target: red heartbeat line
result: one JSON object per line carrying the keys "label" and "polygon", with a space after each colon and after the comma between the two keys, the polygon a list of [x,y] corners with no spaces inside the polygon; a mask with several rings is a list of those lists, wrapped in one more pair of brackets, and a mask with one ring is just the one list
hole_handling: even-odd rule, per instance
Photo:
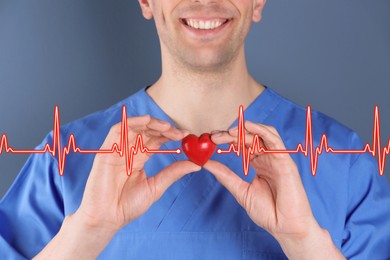
{"label": "red heartbeat line", "polygon": [[311,172],[314,177],[316,174],[318,163],[318,158],[323,152],[337,154],[362,154],[368,152],[374,157],[378,156],[378,167],[380,176],[383,176],[385,168],[386,160],[390,150],[390,138],[386,147],[381,148],[379,110],[378,106],[375,106],[374,121],[372,140],[372,144],[366,144],[362,150],[340,150],[334,149],[329,145],[327,136],[324,133],[321,138],[320,145],[314,148],[314,141],[312,127],[312,115],[310,106],[307,107],[306,120],[305,144],[298,144],[295,150],[269,150],[261,146],[261,138],[257,135],[254,136],[251,146],[247,147],[245,137],[244,114],[244,110],[243,106],[240,106],[238,120],[238,130],[237,145],[231,144],[227,150],[218,149],[217,154],[223,154],[232,152],[239,156],[242,152],[243,170],[246,177],[248,175],[250,162],[250,157],[257,152],[267,154],[288,153],[286,154],[303,153],[306,157],[310,156]]}
{"label": "red heartbeat line", "polygon": [[[250,161],[250,156],[256,152],[268,154],[277,153],[285,153],[289,154],[302,153],[307,157],[309,156],[310,160],[312,175],[315,176],[318,164],[318,158],[323,152],[337,154],[358,154],[369,153],[374,157],[378,156],[378,162],[379,174],[383,177],[386,162],[386,158],[390,152],[390,138],[386,147],[381,148],[380,135],[380,128],[379,107],[375,106],[374,120],[372,140],[372,144],[366,144],[362,150],[340,150],[334,149],[329,145],[327,136],[323,133],[319,146],[315,147],[312,128],[312,115],[310,106],[307,106],[305,144],[298,144],[295,150],[269,150],[261,146],[261,137],[255,135],[253,140],[251,146],[247,147],[245,138],[244,113],[244,108],[240,105],[238,117],[238,129],[237,146],[231,144],[227,150],[218,149],[216,153],[221,154],[233,152],[238,156],[242,153],[243,168],[244,174],[248,176]],[[127,174],[131,175],[134,157],[138,152],[154,154],[161,153],[168,153],[181,154],[181,149],[171,150],[151,150],[144,146],[142,135],[138,134],[134,145],[130,146],[128,139],[127,116],[126,106],[122,107],[121,136],[120,144],[114,143],[111,149],[106,149],[92,150],[82,149],[76,145],[76,140],[73,134],[70,135],[66,146],[62,147],[60,136],[60,116],[58,106],[55,106],[54,113],[53,136],[52,144],[47,143],[42,150],[21,150],[13,149],[8,143],[7,135],[3,134],[0,141],[0,156],[3,152],[15,154],[40,154],[49,153],[54,157],[58,155],[58,166],[60,175],[63,176],[66,160],[66,156],[71,152],[83,154],[111,154],[116,153],[125,158]]]}
{"label": "red heartbeat line", "polygon": [[55,106],[54,113],[53,140],[51,145],[47,143],[42,150],[16,150],[9,146],[6,134],[3,134],[0,143],[0,156],[3,150],[7,153],[20,154],[43,154],[48,152],[54,157],[58,155],[58,166],[60,175],[63,177],[66,160],[66,156],[71,152],[83,154],[109,154],[118,153],[120,156],[125,158],[127,175],[130,175],[132,171],[133,161],[134,157],[138,152],[154,154],[161,153],[174,153],[178,154],[181,153],[181,149],[171,150],[151,150],[144,146],[143,142],[142,135],[138,133],[134,146],[130,146],[128,139],[127,116],[126,106],[123,106],[122,110],[121,133],[121,137],[120,144],[114,143],[111,149],[106,150],[102,149],[98,150],[88,150],[79,148],[76,144],[76,140],[73,134],[70,135],[66,146],[62,147],[60,136],[60,115],[58,106]]}

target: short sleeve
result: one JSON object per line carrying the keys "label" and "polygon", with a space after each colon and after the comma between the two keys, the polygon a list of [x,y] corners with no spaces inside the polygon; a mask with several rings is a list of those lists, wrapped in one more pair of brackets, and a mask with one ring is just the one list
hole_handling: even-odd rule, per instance
{"label": "short sleeve", "polygon": [[380,176],[379,173],[376,159],[367,153],[358,156],[351,166],[350,171],[348,191],[349,201],[342,246],[342,253],[349,259],[389,259],[390,255],[390,188],[385,176]]}
{"label": "short sleeve", "polygon": [[[64,217],[63,202],[61,192],[61,178],[58,173],[57,160],[48,153],[31,155],[11,187],[0,202],[0,259],[30,259],[41,251],[50,240],[54,237],[61,227]],[[45,143],[51,143],[51,135],[48,135],[42,144],[36,148],[41,150]]]}

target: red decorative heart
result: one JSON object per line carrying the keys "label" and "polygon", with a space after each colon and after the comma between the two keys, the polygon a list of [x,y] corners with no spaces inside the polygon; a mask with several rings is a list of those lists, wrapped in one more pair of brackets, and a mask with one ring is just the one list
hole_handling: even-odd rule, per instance
{"label": "red decorative heart", "polygon": [[216,147],[216,144],[212,142],[210,134],[204,132],[199,138],[195,135],[191,134],[185,137],[182,141],[182,147],[184,152],[191,161],[200,166],[203,166],[207,162],[214,152]]}

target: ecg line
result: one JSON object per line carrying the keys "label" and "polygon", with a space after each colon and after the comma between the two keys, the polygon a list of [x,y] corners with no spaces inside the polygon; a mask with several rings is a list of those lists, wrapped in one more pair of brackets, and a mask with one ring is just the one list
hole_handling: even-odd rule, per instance
{"label": "ecg line", "polygon": [[[310,158],[311,172],[315,177],[318,166],[318,161],[319,157],[323,152],[337,154],[357,154],[370,153],[373,157],[377,157],[379,173],[382,177],[385,170],[386,159],[390,152],[390,139],[389,137],[387,146],[381,148],[379,107],[375,106],[373,129],[372,140],[372,144],[366,144],[362,150],[345,150],[332,148],[328,143],[328,138],[324,133],[321,138],[319,145],[315,147],[312,126],[312,116],[311,107],[307,105],[306,120],[306,127],[305,140],[304,144],[299,143],[295,150],[270,150],[261,146],[261,137],[255,134],[251,145],[247,148],[245,133],[244,106],[240,106],[238,116],[238,128],[237,145],[231,144],[227,150],[218,149],[216,154],[234,153],[239,157],[242,153],[243,170],[246,177],[249,172],[250,160],[251,156],[257,152],[267,154],[290,154],[301,153],[305,156]],[[63,176],[66,162],[66,157],[70,152],[84,154],[111,154],[116,153],[125,159],[127,175],[131,175],[133,164],[134,156],[139,153],[159,154],[180,154],[182,149],[168,150],[157,150],[149,149],[144,146],[142,135],[138,134],[134,145],[130,146],[128,139],[129,135],[126,106],[122,107],[121,135],[120,143],[114,143],[111,149],[102,149],[96,150],[82,149],[76,145],[76,137],[71,133],[66,146],[62,147],[60,133],[60,115],[58,106],[55,106],[54,111],[53,137],[52,144],[47,143],[42,150],[21,150],[15,149],[9,146],[7,135],[3,134],[0,141],[0,156],[5,150],[5,153],[20,154],[40,154],[49,153],[54,157],[58,156],[58,167],[60,175]]]}
{"label": "ecg line", "polygon": [[138,152],[154,154],[170,153],[181,154],[181,149],[171,150],[152,150],[144,146],[142,135],[138,133],[134,146],[130,146],[128,138],[128,128],[126,107],[124,105],[122,108],[121,135],[120,144],[114,143],[111,149],[102,149],[96,150],[82,149],[76,145],[76,139],[74,134],[70,134],[67,145],[62,148],[60,133],[60,115],[58,106],[55,106],[54,111],[53,137],[52,144],[47,143],[42,150],[17,150],[12,148],[8,143],[7,135],[3,133],[0,143],[0,156],[4,150],[6,153],[19,154],[40,154],[49,153],[54,157],[58,155],[58,166],[60,175],[63,176],[66,162],[66,157],[71,152],[83,154],[111,154],[116,153],[125,158],[127,175],[131,175],[134,157]]}
{"label": "ecg line", "polygon": [[271,150],[267,149],[261,145],[261,138],[257,135],[255,135],[251,145],[248,148],[246,144],[245,129],[244,110],[243,106],[240,106],[238,120],[238,129],[237,144],[230,144],[227,150],[218,149],[217,154],[234,153],[239,157],[242,153],[242,158],[244,175],[247,176],[249,172],[250,161],[251,155],[253,155],[257,152],[267,154],[288,154],[303,153],[305,157],[310,157],[310,162],[312,175],[315,176],[318,166],[318,158],[323,152],[337,154],[358,154],[369,153],[374,157],[378,157],[378,167],[380,176],[383,176],[385,170],[386,158],[390,151],[390,138],[386,147],[381,148],[380,128],[379,107],[375,106],[373,131],[372,140],[372,144],[366,144],[362,150],[337,150],[328,145],[328,137],[324,134],[322,135],[319,146],[315,147],[314,142],[312,126],[312,117],[311,106],[307,106],[306,115],[306,124],[305,143],[303,144],[299,143],[295,150]]}

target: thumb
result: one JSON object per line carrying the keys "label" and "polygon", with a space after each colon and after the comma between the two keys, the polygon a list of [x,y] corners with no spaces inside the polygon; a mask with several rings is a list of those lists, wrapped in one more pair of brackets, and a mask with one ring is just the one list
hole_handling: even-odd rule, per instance
{"label": "thumb", "polygon": [[203,167],[212,173],[219,182],[234,196],[240,205],[244,207],[246,195],[250,184],[244,181],[226,166],[216,161],[209,160]]}
{"label": "thumb", "polygon": [[172,184],[185,175],[189,173],[199,171],[201,167],[190,161],[183,160],[179,161],[173,163],[161,171],[156,175],[148,179],[149,184],[154,187],[155,195],[155,201],[157,201],[162,195]]}

